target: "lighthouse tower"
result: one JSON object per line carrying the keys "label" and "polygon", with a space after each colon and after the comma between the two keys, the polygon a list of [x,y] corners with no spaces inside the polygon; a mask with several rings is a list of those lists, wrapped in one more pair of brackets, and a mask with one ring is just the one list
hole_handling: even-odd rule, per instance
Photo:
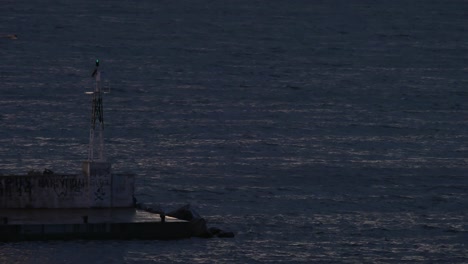
{"label": "lighthouse tower", "polygon": [[92,96],[91,119],[88,153],[88,159],[84,161],[82,167],[84,176],[87,178],[90,186],[90,199],[89,203],[94,207],[112,207],[112,192],[111,188],[112,184],[111,163],[106,161],[104,154],[104,141],[103,137],[104,127],[103,102],[102,97],[103,94],[101,80],[101,73],[99,67],[99,60],[96,60],[96,64],[92,76],[95,80],[94,91],[85,93]]}
{"label": "lighthouse tower", "polygon": [[92,102],[91,121],[90,134],[88,154],[88,161],[92,161],[96,160],[101,162],[105,162],[104,153],[103,132],[104,128],[103,107],[102,96],[101,73],[99,69],[99,60],[96,60],[96,67],[93,72],[91,76],[95,78],[95,86],[94,91],[85,93],[92,95]]}

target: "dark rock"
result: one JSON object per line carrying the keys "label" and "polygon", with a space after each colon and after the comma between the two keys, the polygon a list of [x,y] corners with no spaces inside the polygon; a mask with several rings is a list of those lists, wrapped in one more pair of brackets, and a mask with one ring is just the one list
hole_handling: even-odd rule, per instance
{"label": "dark rock", "polygon": [[189,204],[165,214],[164,211],[158,206],[154,208],[144,205],[136,203],[136,207],[144,210],[148,212],[160,214],[161,220],[164,224],[166,216],[172,217],[190,222],[191,236],[205,238],[210,238],[216,236],[222,238],[231,238],[236,235],[232,232],[227,232],[215,227],[208,228],[207,225],[206,220],[199,215]]}
{"label": "dark rock", "polygon": [[223,238],[231,238],[235,237],[235,234],[232,232],[226,232],[222,231],[218,234],[217,235],[218,237]]}
{"label": "dark rock", "polygon": [[200,216],[190,205],[186,205],[176,210],[167,213],[168,216],[174,217],[183,220],[189,221],[191,226],[192,234],[192,236],[208,238],[214,236],[209,231],[206,224],[206,220],[201,217]]}
{"label": "dark rock", "polygon": [[43,175],[52,175],[55,173],[51,170],[46,168],[45,170],[44,168]]}
{"label": "dark rock", "polygon": [[207,230],[213,235],[218,235],[221,231],[222,233],[222,230],[216,227],[211,227]]}
{"label": "dark rock", "polygon": [[236,235],[232,232],[230,232],[224,231],[216,227],[211,227],[207,230],[214,236],[216,236],[222,238],[231,238],[235,236]]}
{"label": "dark rock", "polygon": [[169,216],[177,218],[183,220],[190,221],[193,219],[201,218],[199,214],[191,208],[191,207],[189,204],[168,213],[166,214]]}
{"label": "dark rock", "polygon": [[207,238],[209,238],[213,236],[208,230],[205,219],[201,218],[197,218],[199,219],[192,219],[190,222],[190,224],[192,232],[192,236]]}

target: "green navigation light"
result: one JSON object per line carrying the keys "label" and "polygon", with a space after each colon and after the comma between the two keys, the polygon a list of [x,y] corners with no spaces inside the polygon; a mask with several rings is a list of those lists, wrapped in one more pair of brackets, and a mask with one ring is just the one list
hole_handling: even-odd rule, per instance
{"label": "green navigation light", "polygon": [[96,59],[96,65],[98,68],[99,64],[99,59]]}

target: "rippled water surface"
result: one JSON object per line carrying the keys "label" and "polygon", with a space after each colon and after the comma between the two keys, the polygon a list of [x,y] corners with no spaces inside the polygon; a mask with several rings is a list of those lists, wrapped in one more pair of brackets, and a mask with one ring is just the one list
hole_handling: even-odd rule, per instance
{"label": "rippled water surface", "polygon": [[[358,263],[468,263],[468,197],[467,78],[468,44],[468,2],[461,0],[435,1],[339,1],[207,1],[124,1],[61,1],[1,0],[0,13],[0,174],[23,173],[31,169],[48,168],[58,172],[77,172],[86,156],[89,124],[90,99],[84,92],[92,89],[94,60],[99,57],[109,93],[104,99],[106,130],[106,153],[115,171],[137,173],[137,199],[148,204],[159,204],[167,211],[190,202],[214,226],[236,232],[234,239],[189,239],[174,241],[71,241],[0,243],[0,263],[273,263],[277,262]],[[17,34],[18,40],[7,38],[6,34]]]}

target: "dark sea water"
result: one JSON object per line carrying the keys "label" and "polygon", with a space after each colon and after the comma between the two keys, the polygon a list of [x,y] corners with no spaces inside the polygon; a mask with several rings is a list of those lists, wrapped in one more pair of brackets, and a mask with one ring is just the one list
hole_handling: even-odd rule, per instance
{"label": "dark sea water", "polygon": [[172,210],[189,202],[213,226],[236,232],[234,239],[190,239],[171,241],[71,241],[0,243],[0,263],[395,263],[468,263],[468,105],[468,2],[463,0],[371,0],[301,0],[283,1],[145,0],[137,1],[43,0],[0,0],[0,35],[17,34],[18,39],[0,38],[0,173],[23,173],[32,169],[76,173],[87,156],[91,98],[83,93],[93,88],[92,72],[96,58],[100,59],[106,86],[112,92],[104,97],[106,153],[116,172],[133,172],[137,174],[137,197],[139,201]]}

